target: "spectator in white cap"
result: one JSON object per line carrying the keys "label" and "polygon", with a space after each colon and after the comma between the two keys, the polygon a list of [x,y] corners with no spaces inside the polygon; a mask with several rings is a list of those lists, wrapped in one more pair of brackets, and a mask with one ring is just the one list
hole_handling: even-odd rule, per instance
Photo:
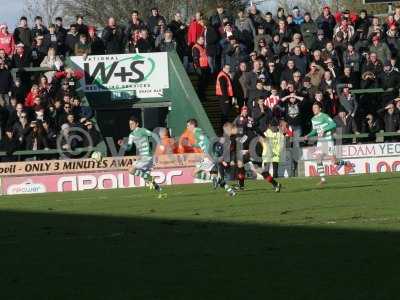
{"label": "spectator in white cap", "polygon": [[32,62],[31,57],[25,50],[24,44],[20,43],[19,42],[16,46],[16,52],[13,56],[12,60],[12,64],[13,68],[21,68],[30,67]]}

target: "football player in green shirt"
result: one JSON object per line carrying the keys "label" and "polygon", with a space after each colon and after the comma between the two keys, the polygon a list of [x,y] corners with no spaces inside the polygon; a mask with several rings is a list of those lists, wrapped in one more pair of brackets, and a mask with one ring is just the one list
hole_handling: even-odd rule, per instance
{"label": "football player in green shirt", "polygon": [[129,135],[127,145],[122,140],[118,141],[118,145],[125,147],[126,150],[131,150],[134,144],[136,149],[136,153],[139,157],[134,163],[132,167],[129,171],[132,175],[138,176],[144,179],[146,185],[153,189],[159,193],[159,198],[163,197],[166,194],[161,194],[162,190],[160,186],[156,183],[150,172],[153,168],[153,156],[151,150],[150,143],[150,139],[153,135],[152,132],[144,128],[139,127],[139,120],[134,116],[129,119],[129,127],[131,131]]}
{"label": "football player in green shirt", "polygon": [[317,163],[317,171],[320,177],[320,181],[319,184],[322,185],[326,182],[325,173],[325,168],[323,164],[323,160],[327,158],[331,159],[332,163],[340,167],[349,163],[342,160],[337,160],[335,152],[335,146],[333,138],[333,133],[336,128],[336,124],[329,115],[321,112],[322,108],[320,103],[315,102],[312,107],[313,112],[314,116],[311,121],[312,123],[312,131],[303,139],[307,140],[312,137],[318,137],[317,146],[317,151],[315,152]]}

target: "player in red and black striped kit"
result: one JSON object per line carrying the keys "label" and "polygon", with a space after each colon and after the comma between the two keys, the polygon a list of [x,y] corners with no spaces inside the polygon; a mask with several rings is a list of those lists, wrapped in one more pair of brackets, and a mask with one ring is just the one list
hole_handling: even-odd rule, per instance
{"label": "player in red and black striped kit", "polygon": [[224,124],[223,153],[219,163],[218,164],[218,172],[221,179],[224,178],[227,170],[234,170],[235,177],[238,181],[237,189],[243,190],[245,185],[246,172],[245,169],[245,164],[249,164],[252,172],[261,174],[265,180],[272,184],[276,192],[280,192],[281,185],[273,179],[268,170],[257,171],[251,161],[248,151],[243,149],[246,145],[246,140],[239,134],[237,126],[229,122]]}
{"label": "player in red and black striped kit", "polygon": [[[248,114],[248,110],[246,106],[242,107],[240,115],[236,117],[236,118],[231,125],[232,127],[232,134],[234,137],[235,143],[235,155],[236,177],[238,181],[238,185],[239,189],[244,189],[245,179],[246,175],[245,166],[246,163],[250,162],[249,149],[249,144],[252,138],[256,137],[253,126],[255,121]],[[230,139],[233,140],[233,138]]]}

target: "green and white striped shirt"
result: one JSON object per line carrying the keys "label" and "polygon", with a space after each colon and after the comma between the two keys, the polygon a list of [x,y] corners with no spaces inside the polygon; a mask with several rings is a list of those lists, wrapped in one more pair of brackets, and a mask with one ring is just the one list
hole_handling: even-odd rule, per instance
{"label": "green and white striped shirt", "polygon": [[210,154],[210,141],[209,139],[202,129],[198,128],[195,128],[194,133],[195,140],[195,144],[194,146],[199,148],[206,154]]}
{"label": "green and white striped shirt", "polygon": [[136,154],[140,156],[149,156],[151,157],[152,155],[150,147],[150,137],[152,136],[152,132],[144,128],[141,128],[137,127],[136,129],[132,131],[129,135],[127,147],[127,151],[128,150],[132,149],[133,144],[136,148]]}
{"label": "green and white striped shirt", "polygon": [[312,123],[312,130],[308,135],[308,137],[310,137],[318,135],[322,135],[322,138],[318,139],[321,141],[331,141],[333,140],[332,133],[336,128],[336,124],[327,114],[323,113],[319,113],[319,114],[314,116],[311,121]]}

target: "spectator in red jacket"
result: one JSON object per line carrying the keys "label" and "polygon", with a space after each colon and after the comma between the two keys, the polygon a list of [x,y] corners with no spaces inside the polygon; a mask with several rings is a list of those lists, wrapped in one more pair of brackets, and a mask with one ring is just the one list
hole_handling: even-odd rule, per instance
{"label": "spectator in red jacket", "polygon": [[339,22],[340,24],[341,20],[346,19],[350,22],[348,23],[354,26],[356,23],[359,17],[358,16],[356,13],[350,12],[351,11],[347,9],[341,12],[339,11],[335,13],[335,19],[338,24]]}
{"label": "spectator in red jacket", "polygon": [[25,99],[25,104],[24,102],[25,107],[33,107],[35,104],[35,99],[38,97],[39,93],[39,89],[38,85],[34,84],[31,89],[30,91]]}
{"label": "spectator in red jacket", "polygon": [[202,17],[203,19],[202,13],[198,12],[197,12],[195,16],[195,19],[190,23],[188,31],[187,40],[188,45],[191,47],[195,44],[196,44],[198,38],[204,34],[204,27],[202,21]]}
{"label": "spectator in red jacket", "polygon": [[73,81],[80,80],[84,75],[82,71],[76,70],[75,71],[70,68],[67,68],[63,71],[59,71],[55,73],[55,78],[59,80],[65,79],[68,81]]}
{"label": "spectator in red jacket", "polygon": [[8,32],[8,28],[6,24],[1,24],[0,27],[0,49],[4,49],[6,54],[6,55],[10,56],[14,54],[15,50],[15,45],[14,38],[12,34]]}

